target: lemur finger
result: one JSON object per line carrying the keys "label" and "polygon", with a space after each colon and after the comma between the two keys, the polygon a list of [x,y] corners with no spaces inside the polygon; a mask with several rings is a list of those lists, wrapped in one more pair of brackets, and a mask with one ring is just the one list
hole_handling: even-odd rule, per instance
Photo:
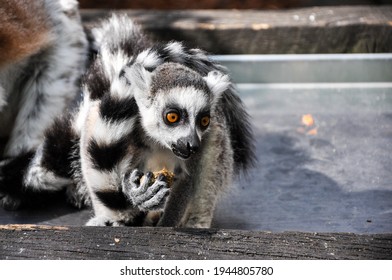
{"label": "lemur finger", "polygon": [[167,177],[163,174],[161,174],[163,173],[159,174],[156,180],[158,181],[162,181],[167,183]]}
{"label": "lemur finger", "polygon": [[143,200],[146,201],[152,198],[162,189],[169,189],[168,185],[165,181],[161,180],[157,180],[150,186],[149,186],[144,195],[145,199]]}
{"label": "lemur finger", "polygon": [[140,208],[146,210],[158,210],[163,208],[166,202],[166,198],[168,197],[170,190],[167,188],[162,188],[150,199],[141,204]]}
{"label": "lemur finger", "polygon": [[138,191],[140,184],[140,179],[143,175],[139,170],[135,169],[133,171],[129,171],[124,174],[122,181],[122,191],[129,200],[135,205],[134,197],[138,195]]}
{"label": "lemur finger", "polygon": [[134,170],[133,170],[129,177],[129,180],[133,183],[137,185],[140,185],[140,180],[143,175],[143,173],[137,169],[136,169]]}
{"label": "lemur finger", "polygon": [[135,169],[131,172],[127,172],[124,176],[122,182],[122,187],[123,193],[127,195],[128,197],[136,194],[137,195],[139,191],[140,184],[140,180],[143,175],[144,174],[137,169]]}
{"label": "lemur finger", "polygon": [[144,208],[147,210],[155,210],[162,209],[165,204],[166,200],[166,197],[169,195],[170,191],[168,184],[164,181],[162,180],[158,181],[158,180],[154,182],[154,183],[148,190],[146,193],[144,202],[142,204],[142,208]]}
{"label": "lemur finger", "polygon": [[153,177],[154,176],[152,172],[147,172],[141,180],[140,184],[143,189],[143,190],[147,190],[149,186],[150,186],[154,183],[152,183]]}

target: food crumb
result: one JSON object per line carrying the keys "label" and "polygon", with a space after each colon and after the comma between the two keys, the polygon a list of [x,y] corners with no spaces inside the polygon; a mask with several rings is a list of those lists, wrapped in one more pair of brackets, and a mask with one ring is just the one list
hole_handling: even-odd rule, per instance
{"label": "food crumb", "polygon": [[316,128],[309,130],[307,133],[307,135],[317,135],[317,128]]}
{"label": "food crumb", "polygon": [[313,126],[315,123],[313,118],[311,114],[306,114],[302,116],[302,124],[304,124],[306,126]]}

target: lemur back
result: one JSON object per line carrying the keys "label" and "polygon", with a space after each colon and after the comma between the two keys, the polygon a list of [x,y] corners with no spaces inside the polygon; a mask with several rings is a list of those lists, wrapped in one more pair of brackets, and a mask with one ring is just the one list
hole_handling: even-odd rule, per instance
{"label": "lemur back", "polygon": [[[224,68],[211,60],[202,50],[188,48],[178,42],[152,44],[128,17],[114,15],[93,32],[95,39],[96,57],[84,76],[82,87],[83,100],[75,113],[59,119],[47,133],[47,137],[36,153],[24,177],[24,185],[31,193],[48,190],[54,191],[66,188],[71,199],[78,206],[91,203],[94,210],[94,216],[87,225],[146,225],[200,227],[209,227],[217,199],[230,185],[234,175],[251,166],[254,160],[252,142],[252,135],[247,114]],[[154,179],[151,172],[165,167],[175,174],[173,186],[169,186],[164,175]],[[49,178],[43,173],[55,175]]]}

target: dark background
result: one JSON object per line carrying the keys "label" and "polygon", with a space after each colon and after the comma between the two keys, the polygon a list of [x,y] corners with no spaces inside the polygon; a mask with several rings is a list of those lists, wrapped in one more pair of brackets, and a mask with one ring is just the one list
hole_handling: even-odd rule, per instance
{"label": "dark background", "polygon": [[371,5],[392,4],[392,0],[261,0],[197,0],[158,0],[154,1],[136,0],[79,0],[80,6],[82,8],[125,9],[278,9],[295,8],[315,6],[326,6],[349,5]]}

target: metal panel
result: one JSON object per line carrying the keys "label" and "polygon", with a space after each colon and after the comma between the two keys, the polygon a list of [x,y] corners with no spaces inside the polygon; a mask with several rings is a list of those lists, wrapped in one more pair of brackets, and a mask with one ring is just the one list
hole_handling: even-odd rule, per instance
{"label": "metal panel", "polygon": [[[257,166],[250,174],[250,180],[238,182],[239,189],[222,201],[216,214],[214,226],[277,231],[300,231],[376,233],[392,232],[392,54],[376,55],[304,55],[220,56],[214,58],[227,66],[237,82],[240,94],[251,115],[256,139]],[[304,116],[311,118],[311,122],[303,123]]]}
{"label": "metal panel", "polygon": [[211,56],[214,60],[218,61],[227,67],[230,71],[235,82],[240,83],[363,83],[386,82],[392,82],[392,54],[319,54],[317,55],[233,55]]}

